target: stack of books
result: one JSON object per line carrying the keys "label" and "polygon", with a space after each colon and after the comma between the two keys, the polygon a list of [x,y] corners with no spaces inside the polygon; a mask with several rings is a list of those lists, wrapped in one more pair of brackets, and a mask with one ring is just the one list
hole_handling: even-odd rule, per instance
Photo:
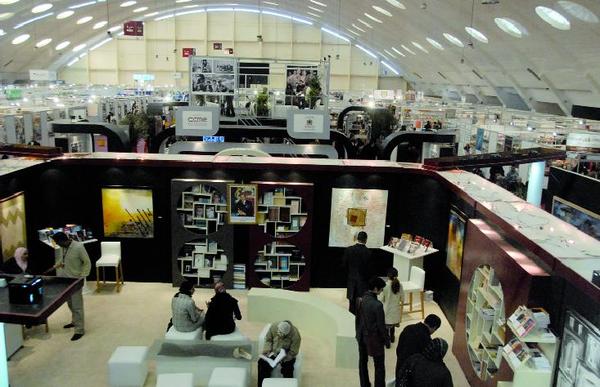
{"label": "stack of books", "polygon": [[235,264],[233,267],[233,288],[236,289],[246,289],[245,274],[246,268],[244,264]]}

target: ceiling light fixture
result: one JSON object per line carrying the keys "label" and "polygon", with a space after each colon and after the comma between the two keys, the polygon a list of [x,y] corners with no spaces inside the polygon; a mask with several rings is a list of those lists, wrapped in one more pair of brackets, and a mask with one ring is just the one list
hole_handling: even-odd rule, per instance
{"label": "ceiling light fixture", "polygon": [[16,3],[21,0],[0,0],[0,5],[8,5]]}
{"label": "ceiling light fixture", "polygon": [[357,36],[359,36],[361,35],[357,32],[351,29],[347,28],[346,28],[348,32],[349,32]]}
{"label": "ceiling light fixture", "polygon": [[25,42],[26,41],[30,38],[30,35],[28,34],[22,34],[13,39],[11,43],[14,45],[18,45]]}
{"label": "ceiling light fixture", "polygon": [[84,24],[92,20],[94,18],[91,16],[86,16],[81,18],[75,23],[79,25]]}
{"label": "ceiling light fixture", "polygon": [[328,7],[326,6],[328,5],[321,2],[314,0],[310,0],[311,3],[324,7]]}
{"label": "ceiling light fixture", "polygon": [[141,7],[133,10],[134,13],[144,12],[144,11],[148,10],[148,7],[146,6],[142,7]]}
{"label": "ceiling light fixture", "polygon": [[451,43],[459,47],[464,48],[464,43],[459,39],[453,35],[452,35],[448,33],[443,33],[443,36]]}
{"label": "ceiling light fixture", "polygon": [[307,12],[307,14],[317,18],[320,18],[321,16],[317,14],[311,12]]}
{"label": "ceiling light fixture", "polygon": [[95,50],[100,47],[112,40],[112,38],[107,38],[93,46],[89,49],[90,52]]}
{"label": "ceiling light fixture", "polygon": [[366,32],[365,30],[355,24],[352,24],[352,27],[357,30],[363,32],[363,33]]}
{"label": "ceiling light fixture", "polygon": [[377,59],[377,56],[373,53],[367,49],[361,46],[362,45],[355,44],[355,48],[356,47],[368,55],[375,59]]}
{"label": "ceiling light fixture", "polygon": [[41,48],[47,45],[52,42],[52,39],[51,38],[47,38],[43,39],[35,44],[36,48]]}
{"label": "ceiling light fixture", "polygon": [[508,34],[514,37],[519,38],[523,37],[523,31],[518,24],[518,23],[508,18],[495,18],[494,20],[496,25],[503,31]]}
{"label": "ceiling light fixture", "polygon": [[558,1],[558,5],[564,9],[568,13],[572,16],[582,21],[589,23],[599,23],[599,18],[594,13],[584,6],[574,2],[570,1],[564,1],[560,0],[562,1]]}
{"label": "ceiling light fixture", "polygon": [[488,39],[484,34],[472,27],[465,27],[465,31],[471,36],[475,39],[483,43],[488,43]]}
{"label": "ceiling light fixture", "polygon": [[417,55],[416,53],[406,46],[402,44],[401,47],[408,52],[413,55]]}
{"label": "ceiling light fixture", "polygon": [[14,16],[14,13],[10,12],[6,12],[4,13],[0,13],[0,21],[8,20]]}
{"label": "ceiling light fixture", "polygon": [[137,2],[138,1],[129,0],[131,1],[126,1],[120,4],[120,7],[124,7],[123,8],[132,6],[136,4]]}
{"label": "ceiling light fixture", "polygon": [[406,10],[406,6],[400,2],[396,0],[386,0],[388,3],[397,8],[404,10]]}
{"label": "ceiling light fixture", "polygon": [[570,30],[571,26],[569,21],[560,13],[550,8],[543,6],[537,6],[535,9],[536,14],[543,20],[547,23],[551,25],[551,26],[560,30]]}
{"label": "ceiling light fixture", "polygon": [[384,22],[379,19],[365,12],[364,15],[368,18],[376,22],[381,24],[382,23]]}
{"label": "ceiling light fixture", "polygon": [[321,13],[325,12],[323,10],[312,6],[308,6],[308,8],[312,10],[317,12]]}
{"label": "ceiling light fixture", "polygon": [[371,7],[378,12],[383,14],[389,17],[391,17],[393,16],[392,13],[381,7],[374,5]]}
{"label": "ceiling light fixture", "polygon": [[411,42],[413,46],[414,46],[425,53],[429,54],[429,51],[423,47],[423,46],[416,42],[413,41]]}
{"label": "ceiling light fixture", "polygon": [[32,8],[31,12],[34,13],[41,13],[46,11],[52,8],[53,6],[53,4],[49,3],[43,3]]}
{"label": "ceiling light fixture", "polygon": [[148,14],[144,15],[144,17],[151,17],[156,15],[160,13],[156,11],[154,12],[152,12]]}
{"label": "ceiling light fixture", "polygon": [[405,54],[400,51],[394,47],[392,47],[392,50],[395,52],[399,55],[403,57],[405,57]]}
{"label": "ceiling light fixture", "polygon": [[67,63],[67,67],[71,67],[74,64],[79,61],[79,58],[78,57],[74,58],[74,59]]}
{"label": "ceiling light fixture", "polygon": [[18,24],[13,27],[15,30],[20,28],[24,26],[34,22],[45,18],[53,15],[53,12],[52,12],[41,15],[28,20],[22,22]]}
{"label": "ceiling light fixture", "polygon": [[395,59],[396,57],[395,55],[386,49],[384,49],[384,52],[390,56]]}
{"label": "ceiling light fixture", "polygon": [[331,30],[324,27],[323,27],[320,29],[324,32],[346,42],[350,42],[350,39],[347,38],[334,31]]}
{"label": "ceiling light fixture", "polygon": [[383,65],[391,71],[396,75],[400,75],[400,73],[390,65],[387,63],[383,61],[381,61],[382,66]]}
{"label": "ceiling light fixture", "polygon": [[66,10],[68,11],[64,11],[58,14],[56,18],[60,20],[63,19],[65,19],[73,15],[75,12],[71,10]]}
{"label": "ceiling light fixture", "polygon": [[367,22],[362,20],[363,19],[357,19],[359,23],[360,22],[361,23],[367,27],[373,29],[373,26]]}
{"label": "ceiling light fixture", "polygon": [[86,44],[80,44],[76,46],[72,49],[73,52],[77,52],[82,50],[82,49],[86,47]]}
{"label": "ceiling light fixture", "polygon": [[70,41],[64,41],[60,43],[54,48],[58,51],[63,49],[69,46],[70,45]]}
{"label": "ceiling light fixture", "polygon": [[68,7],[70,9],[76,9],[91,5],[96,4],[96,1],[88,1],[90,2],[86,2],[78,4],[73,5]]}
{"label": "ceiling light fixture", "polygon": [[267,1],[263,1],[263,4],[266,4],[274,6],[278,6],[279,4],[275,2]]}
{"label": "ceiling light fixture", "polygon": [[431,38],[427,37],[426,39],[430,45],[431,45],[435,48],[439,50],[444,50],[444,48],[440,43],[435,40]]}
{"label": "ceiling light fixture", "polygon": [[105,26],[109,22],[105,21],[101,21],[94,24],[93,29],[96,30],[101,28]]}

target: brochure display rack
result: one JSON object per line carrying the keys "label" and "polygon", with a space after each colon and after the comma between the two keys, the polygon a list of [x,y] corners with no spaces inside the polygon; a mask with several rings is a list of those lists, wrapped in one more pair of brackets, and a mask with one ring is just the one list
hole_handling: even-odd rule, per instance
{"label": "brochure display rack", "polygon": [[299,232],[306,222],[308,215],[305,211],[305,206],[302,197],[297,195],[292,188],[279,187],[271,191],[261,192],[258,205],[257,219],[257,223],[263,227],[265,233],[278,238],[287,238]]}
{"label": "brochure display rack", "polygon": [[505,341],[505,325],[504,299],[501,285],[495,275],[494,269],[487,265],[482,265],[474,272],[467,299],[466,322],[467,349],[474,369],[478,376],[484,381],[493,378],[499,367],[502,358],[501,351]]}
{"label": "brochure display rack", "polygon": [[305,271],[306,263],[301,251],[295,245],[275,241],[265,245],[257,254],[254,264],[255,272],[259,277],[261,282],[266,285],[273,287],[286,288],[300,280]]}

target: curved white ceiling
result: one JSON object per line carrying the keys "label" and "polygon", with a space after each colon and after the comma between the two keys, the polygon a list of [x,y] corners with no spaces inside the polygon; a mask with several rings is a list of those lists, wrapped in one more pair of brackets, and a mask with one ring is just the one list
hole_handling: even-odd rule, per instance
{"label": "curved white ceiling", "polygon": [[[471,1],[459,0],[315,0],[234,0],[235,5],[228,1],[206,1],[196,0],[179,3],[175,1],[139,0],[130,6],[122,7],[124,1],[61,0],[52,2],[53,7],[39,13],[32,13],[32,7],[49,2],[42,0],[22,0],[8,5],[0,5],[0,28],[7,33],[0,37],[0,72],[9,73],[24,72],[31,68],[46,68],[55,63],[64,64],[76,56],[70,50],[56,51],[54,43],[35,49],[36,43],[44,39],[60,42],[68,40],[75,46],[104,39],[108,28],[158,12],[151,19],[159,18],[165,11],[186,6],[257,8],[302,17],[312,21],[316,27],[325,27],[376,53],[384,53],[386,62],[396,68],[405,70],[407,78],[424,82],[451,84],[460,86],[484,83],[488,86],[518,86],[531,89],[549,87],[547,83],[531,75],[530,69],[542,78],[551,82],[551,87],[561,90],[586,90],[600,95],[600,23],[594,22],[600,14],[600,2],[593,0],[557,1],[537,0],[501,0],[497,5],[484,5],[481,0],[475,0],[475,10],[471,24]],[[538,6],[548,7],[561,15],[570,23],[570,30],[559,30],[540,18],[536,12]],[[499,28],[495,21],[499,18],[511,20],[528,32],[519,39]],[[467,33],[466,26],[481,32],[488,40],[487,45],[480,42]],[[416,56],[401,47],[416,47],[413,41],[429,51],[429,55],[419,48]],[[13,46],[12,41],[22,34],[29,34],[32,38]],[[455,37],[464,44],[462,48],[447,41],[448,36]],[[86,16],[93,16],[93,22],[76,25],[77,21]],[[107,20],[108,24],[101,29],[93,30],[94,23]],[[56,17],[66,11],[74,11],[74,15],[62,20]],[[48,13],[53,14],[38,20],[30,21]],[[149,7],[142,12],[133,12],[143,7]],[[28,21],[18,29],[13,28]],[[437,50],[428,50],[433,45]]]}

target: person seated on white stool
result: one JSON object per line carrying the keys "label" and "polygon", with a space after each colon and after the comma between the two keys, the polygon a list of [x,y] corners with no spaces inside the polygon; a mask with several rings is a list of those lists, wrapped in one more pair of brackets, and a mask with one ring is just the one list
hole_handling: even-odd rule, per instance
{"label": "person seated on white stool", "polygon": [[235,331],[236,325],[234,319],[241,320],[242,316],[236,299],[226,292],[226,288],[224,283],[220,281],[214,284],[215,296],[208,303],[208,308],[206,314],[204,326],[206,334],[206,339],[210,340],[212,336],[230,334]]}
{"label": "person seated on white stool", "polygon": [[[265,338],[265,343],[262,356],[275,360],[282,350],[285,351],[285,356],[280,360],[281,368],[281,372],[284,378],[293,378],[294,366],[300,348],[301,338],[299,331],[291,322],[287,320],[272,324]],[[273,370],[277,365],[273,366],[263,358],[259,358],[258,363],[258,387],[262,387],[263,379],[270,377]]]}
{"label": "person seated on white stool", "polygon": [[195,290],[193,282],[189,281],[185,281],[180,285],[179,292],[174,295],[171,305],[172,311],[172,318],[166,330],[168,331],[172,324],[178,332],[192,332],[202,327],[204,321],[203,310],[197,307],[192,297]]}

